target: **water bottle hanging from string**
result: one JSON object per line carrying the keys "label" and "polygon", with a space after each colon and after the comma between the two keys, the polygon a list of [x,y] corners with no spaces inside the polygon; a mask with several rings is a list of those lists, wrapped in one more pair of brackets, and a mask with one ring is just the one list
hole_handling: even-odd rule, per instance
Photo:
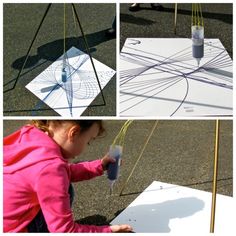
{"label": "water bottle hanging from string", "polygon": [[191,27],[192,37],[192,56],[197,60],[198,68],[200,64],[200,60],[204,57],[204,24],[202,14],[201,4],[197,4],[192,4],[192,23]]}
{"label": "water bottle hanging from string", "polygon": [[114,163],[110,163],[107,170],[107,176],[109,180],[110,190],[110,194],[112,194],[113,188],[113,186],[115,182],[118,178],[119,173],[119,169],[121,162],[121,158],[123,150],[124,143],[127,130],[129,126],[133,121],[129,120],[127,120],[121,128],[118,134],[115,138],[109,150],[109,156],[115,159],[116,160]]}

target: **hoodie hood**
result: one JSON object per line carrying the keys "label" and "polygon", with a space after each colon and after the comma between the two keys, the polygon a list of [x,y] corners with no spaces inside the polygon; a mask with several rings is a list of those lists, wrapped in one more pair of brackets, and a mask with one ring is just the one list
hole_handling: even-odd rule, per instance
{"label": "hoodie hood", "polygon": [[13,173],[18,170],[22,169],[35,164],[39,162],[51,159],[59,158],[65,161],[67,160],[63,159],[59,145],[50,137],[45,133],[32,125],[28,125],[23,127],[19,130],[8,136],[4,138],[3,147],[3,157],[4,173]]}

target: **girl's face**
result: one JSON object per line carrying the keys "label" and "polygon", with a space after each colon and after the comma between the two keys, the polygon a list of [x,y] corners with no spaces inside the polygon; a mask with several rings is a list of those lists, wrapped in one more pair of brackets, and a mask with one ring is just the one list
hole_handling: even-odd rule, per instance
{"label": "girl's face", "polygon": [[67,159],[72,158],[81,154],[86,148],[88,144],[98,136],[99,130],[99,125],[95,122],[88,130],[81,132],[80,127],[77,125],[71,125],[65,130],[60,132],[60,131],[54,133],[53,139],[58,143],[61,148],[63,156]]}

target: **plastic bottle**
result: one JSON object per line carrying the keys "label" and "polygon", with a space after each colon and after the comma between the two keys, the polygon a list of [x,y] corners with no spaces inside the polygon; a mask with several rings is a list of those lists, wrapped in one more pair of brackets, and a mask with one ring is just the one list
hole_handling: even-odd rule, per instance
{"label": "plastic bottle", "polygon": [[119,175],[119,170],[121,162],[122,150],[122,146],[118,145],[111,145],[109,151],[109,156],[115,159],[116,161],[114,163],[110,163],[107,170],[107,176],[109,180],[110,189],[110,193],[112,193],[114,182],[118,179]]}
{"label": "plastic bottle", "polygon": [[64,84],[67,80],[67,76],[66,69],[67,68],[63,67],[62,72],[62,81]]}
{"label": "plastic bottle", "polygon": [[192,56],[197,60],[198,66],[199,68],[200,61],[204,56],[204,28],[203,26],[193,25],[192,28]]}

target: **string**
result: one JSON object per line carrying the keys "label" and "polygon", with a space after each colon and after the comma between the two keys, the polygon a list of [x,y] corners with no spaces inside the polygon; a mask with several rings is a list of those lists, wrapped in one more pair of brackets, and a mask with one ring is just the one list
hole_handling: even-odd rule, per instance
{"label": "string", "polygon": [[149,143],[149,141],[154,132],[155,128],[156,129],[158,122],[158,120],[156,120],[151,131],[148,136],[140,153],[137,159],[135,164],[134,164],[133,168],[130,173],[126,181],[122,187],[120,191],[119,197],[120,196],[121,196],[123,191],[132,175],[136,167],[144,152],[148,143]]}
{"label": "string", "polygon": [[66,51],[66,5],[64,2],[64,46],[63,44],[64,51],[64,55]]}
{"label": "string", "polygon": [[192,19],[191,21],[192,25],[202,26],[203,28],[204,24],[203,18],[202,14],[202,11],[201,4],[192,4]]}
{"label": "string", "polygon": [[201,16],[202,26],[204,26],[204,23],[202,13],[201,4],[199,4],[200,12]]}
{"label": "string", "polygon": [[112,146],[117,145],[123,146],[124,144],[124,142],[126,134],[127,131],[129,126],[132,124],[133,120],[127,120],[123,125],[120,130],[118,134],[115,138],[112,144]]}
{"label": "string", "polygon": [[129,126],[132,122],[131,120],[128,120],[126,124],[125,126],[124,124],[124,128],[122,130],[122,136],[121,134],[119,145],[124,146],[124,142],[127,130]]}
{"label": "string", "polygon": [[63,70],[65,69],[66,63],[66,5],[64,2],[64,20],[63,18],[64,24],[64,32],[63,47]]}
{"label": "string", "polygon": [[192,3],[192,14],[191,23],[193,26],[193,20],[194,16],[193,18],[194,5]]}

